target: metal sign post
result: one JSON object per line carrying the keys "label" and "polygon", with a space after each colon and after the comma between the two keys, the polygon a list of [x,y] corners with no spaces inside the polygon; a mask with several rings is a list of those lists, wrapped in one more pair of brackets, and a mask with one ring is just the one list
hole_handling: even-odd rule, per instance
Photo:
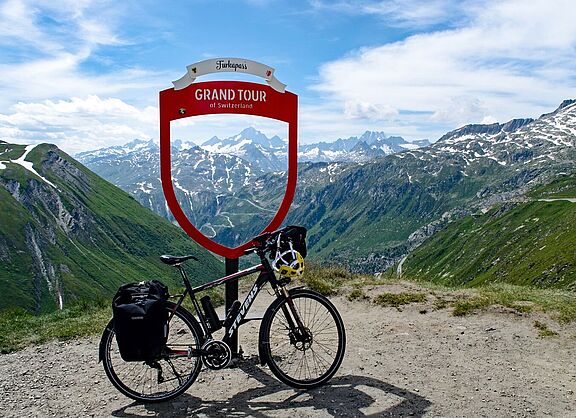
{"label": "metal sign post", "polygon": [[[160,162],[162,187],[168,205],[177,222],[188,235],[198,243],[210,251],[226,258],[226,275],[238,272],[238,259],[252,243],[248,242],[233,248],[222,245],[205,236],[190,222],[177,200],[172,179],[170,126],[172,121],[195,116],[215,114],[234,114],[255,115],[286,122],[288,126],[288,176],[285,193],[277,212],[262,232],[270,232],[279,228],[288,212],[295,192],[297,177],[297,124],[298,100],[296,95],[285,90],[285,85],[275,78],[274,69],[258,62],[235,58],[221,58],[202,61],[188,66],[186,75],[173,83],[174,87],[161,91],[159,96],[160,118]],[[264,79],[268,85],[241,81],[220,81],[196,82],[197,77],[208,74],[222,72],[238,72],[255,75]],[[237,281],[230,286],[226,285],[226,310],[238,297]],[[237,347],[231,347],[233,352],[237,352]]]}
{"label": "metal sign post", "polygon": [[[239,299],[238,281],[230,281],[225,284],[225,311],[227,314],[230,310],[234,302]],[[239,271],[239,258],[230,259],[232,258],[225,258],[225,273],[227,276],[235,273]],[[235,357],[238,353],[238,331],[236,331],[230,340],[230,348],[232,352]],[[229,330],[229,327],[226,328],[226,334]]]}

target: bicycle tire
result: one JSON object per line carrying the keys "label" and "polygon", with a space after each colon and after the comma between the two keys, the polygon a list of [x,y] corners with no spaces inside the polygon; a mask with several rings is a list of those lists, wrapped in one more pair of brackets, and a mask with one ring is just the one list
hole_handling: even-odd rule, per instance
{"label": "bicycle tire", "polygon": [[281,381],[290,386],[301,389],[310,389],[326,383],[336,372],[340,366],[345,353],[346,339],[344,324],[339,313],[335,307],[327,298],[316,292],[304,289],[292,289],[289,293],[295,307],[311,337],[309,342],[305,344],[295,341],[286,317],[286,309],[290,309],[287,297],[276,299],[270,306],[266,312],[261,325],[260,332],[261,353],[273,374]]}
{"label": "bicycle tire", "polygon": [[[186,354],[191,350],[199,350],[202,343],[202,333],[196,320],[191,313],[179,305],[170,321],[168,340],[161,356],[157,361],[158,369],[143,362],[126,362],[121,358],[115,338],[113,320],[110,321],[103,334],[100,344],[101,350],[100,354],[106,375],[114,386],[124,395],[140,402],[149,403],[162,402],[178,396],[187,390],[194,382],[201,370],[201,361],[199,356],[190,357]],[[176,304],[168,302],[167,308],[170,312],[174,311]]]}

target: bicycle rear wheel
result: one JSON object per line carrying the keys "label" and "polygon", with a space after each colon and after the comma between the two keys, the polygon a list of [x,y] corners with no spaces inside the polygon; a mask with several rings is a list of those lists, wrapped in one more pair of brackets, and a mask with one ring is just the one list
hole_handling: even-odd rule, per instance
{"label": "bicycle rear wheel", "polygon": [[[293,305],[285,298],[280,298],[274,301],[267,311],[263,320],[260,331],[260,342],[263,356],[273,374],[281,381],[293,387],[305,389],[316,387],[328,381],[337,371],[342,361],[345,350],[345,331],[343,322],[338,312],[334,306],[327,298],[313,291],[301,289],[289,291]],[[304,328],[299,327],[296,316],[298,316]]]}
{"label": "bicycle rear wheel", "polygon": [[[194,317],[180,305],[176,310],[169,324],[169,333],[167,343],[159,359],[152,362],[126,362],[121,358],[114,332],[113,320],[111,320],[103,334],[100,344],[100,355],[106,374],[113,385],[124,395],[141,402],[159,402],[171,399],[181,394],[189,388],[197,377],[201,369],[200,356],[190,356],[190,353],[197,353],[201,346],[202,334]],[[176,305],[169,301],[166,309],[173,311]]]}

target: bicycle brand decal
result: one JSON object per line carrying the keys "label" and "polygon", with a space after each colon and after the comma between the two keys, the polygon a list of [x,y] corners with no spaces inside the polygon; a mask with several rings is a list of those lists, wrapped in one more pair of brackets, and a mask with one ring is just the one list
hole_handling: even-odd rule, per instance
{"label": "bicycle brand decal", "polygon": [[234,333],[239,326],[242,320],[246,314],[253,301],[259,290],[258,283],[255,283],[249,294],[247,295],[245,300],[236,318],[227,333],[230,339]]}
{"label": "bicycle brand decal", "polygon": [[[220,244],[207,237],[191,223],[178,202],[172,180],[170,122],[184,118],[214,114],[239,114],[260,116],[288,123],[288,159],[287,182],[284,196],[275,214],[262,232],[270,232],[279,228],[287,214],[294,196],[297,178],[297,127],[298,99],[296,95],[285,90],[285,86],[275,78],[273,69],[263,64],[248,60],[236,58],[219,58],[199,62],[188,66],[186,75],[173,83],[175,88],[160,91],[160,155],[161,181],[167,204],[178,223],[189,236],[205,248],[214,253],[230,259],[239,258],[253,243],[247,242],[237,247],[231,248]],[[264,78],[269,85],[240,81],[221,81],[195,82],[196,78],[203,75],[222,72],[241,72],[258,76]]]}

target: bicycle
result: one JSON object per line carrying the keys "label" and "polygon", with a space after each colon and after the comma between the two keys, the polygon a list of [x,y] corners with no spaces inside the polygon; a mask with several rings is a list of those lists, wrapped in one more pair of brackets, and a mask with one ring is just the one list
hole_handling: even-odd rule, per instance
{"label": "bicycle", "polygon": [[[160,355],[152,361],[140,362],[123,362],[115,341],[114,320],[109,321],[100,341],[99,356],[109,380],[124,395],[141,402],[159,402],[169,400],[185,392],[195,381],[201,370],[202,364],[209,369],[218,370],[228,366],[232,358],[230,341],[239,327],[250,320],[247,316],[254,300],[265,284],[270,283],[275,297],[262,318],[259,331],[258,350],[261,365],[267,365],[275,376],[287,385],[300,389],[310,389],[326,383],[337,371],[343,359],[346,339],[344,324],[335,306],[326,298],[317,292],[299,287],[288,289],[291,278],[286,275],[276,276],[274,269],[267,257],[274,251],[279,254],[279,244],[290,226],[277,231],[260,235],[251,241],[252,246],[244,254],[257,253],[261,263],[196,287],[192,286],[182,264],[189,260],[197,260],[195,256],[160,256],[161,261],[178,269],[185,287],[184,293],[173,296],[178,301],[167,303],[169,322],[168,340]],[[243,302],[234,301],[224,320],[220,320],[206,295],[198,301],[195,294],[254,273],[259,273]],[[181,305],[188,294],[196,316]],[[212,334],[223,327],[227,330],[222,340],[214,339]]]}

